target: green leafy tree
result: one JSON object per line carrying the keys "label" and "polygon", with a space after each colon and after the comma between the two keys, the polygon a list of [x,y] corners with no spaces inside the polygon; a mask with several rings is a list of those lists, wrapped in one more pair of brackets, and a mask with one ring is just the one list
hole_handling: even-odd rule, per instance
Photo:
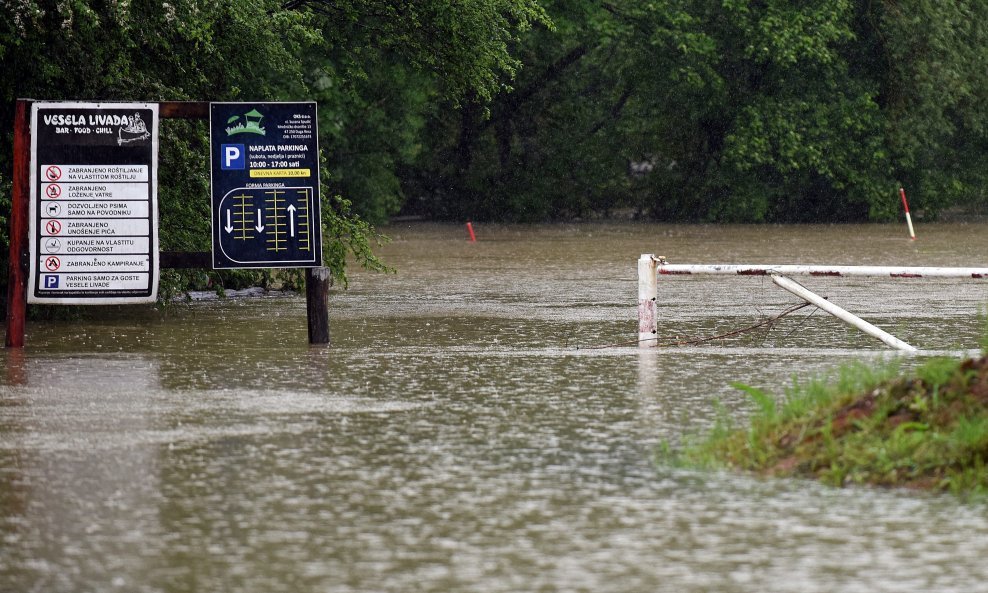
{"label": "green leafy tree", "polygon": [[628,97],[619,79],[620,61],[614,60],[613,42],[600,15],[605,11],[594,3],[567,3],[543,2],[554,26],[536,26],[518,42],[514,53],[525,63],[509,89],[490,100],[476,95],[456,109],[439,110],[429,121],[426,138],[432,149],[424,152],[406,180],[412,198],[405,209],[443,218],[505,219],[527,221],[586,215],[595,210],[606,210],[628,191],[623,176],[628,166],[613,130]]}
{"label": "green leafy tree", "polygon": [[956,204],[985,203],[985,112],[979,99],[988,93],[988,73],[977,63],[986,50],[988,5],[967,0],[878,2],[858,0],[762,0],[662,0],[647,3],[612,0],[605,2],[544,2],[556,29],[535,28],[520,41],[516,52],[524,62],[512,91],[436,113],[427,126],[429,146],[404,182],[412,198],[406,208],[448,218],[481,217],[532,220],[587,216],[625,206],[658,220],[785,221],[884,220],[898,214],[896,187],[904,183],[928,216]]}
{"label": "green leafy tree", "polygon": [[719,20],[723,28],[714,30],[719,56],[712,66],[724,92],[716,105],[725,132],[719,163],[720,187],[715,189],[723,198],[711,205],[714,218],[793,221],[858,220],[867,218],[872,202],[890,194],[890,164],[882,141],[883,121],[875,99],[877,91],[872,81],[855,75],[848,56],[853,48],[854,5],[848,0],[833,2],[767,2],[756,7],[747,2],[726,2]]}
{"label": "green leafy tree", "polygon": [[[133,1],[129,2],[73,0],[61,1],[27,0],[0,5],[0,58],[5,75],[0,80],[0,176],[9,180],[11,169],[11,135],[15,99],[22,97],[50,100],[226,100],[267,99],[304,94],[300,54],[321,39],[308,14],[280,9],[278,2],[237,0],[209,3],[175,0],[168,2]],[[205,124],[167,120],[161,127],[159,198],[161,209],[161,243],[164,250],[209,250],[207,134]],[[2,188],[0,212],[9,212],[9,185]]]}
{"label": "green leafy tree", "polygon": [[[862,43],[862,54],[856,62],[880,91],[877,100],[885,118],[886,142],[896,179],[910,189],[910,203],[933,214],[955,205],[986,207],[988,203],[988,114],[984,101],[988,94],[988,73],[983,64],[988,45],[988,4],[974,0],[905,0],[898,2],[862,3],[857,26]],[[880,213],[885,216],[896,204],[892,197]]]}
{"label": "green leafy tree", "polygon": [[[901,184],[910,187],[914,205],[930,217],[955,204],[972,204],[984,201],[986,117],[981,98],[988,94],[988,74],[979,64],[988,46],[988,4],[966,0],[879,2],[842,2],[768,3],[724,2],[732,24],[719,40],[737,39],[742,45],[724,46],[721,55],[742,56],[740,64],[721,59],[717,70],[734,95],[744,98],[740,110],[727,109],[734,116],[723,154],[731,168],[724,187],[752,191],[732,192],[742,204],[756,203],[770,220],[890,219],[899,213],[895,189]],[[738,72],[756,72],[757,87],[738,85]]]}
{"label": "green leafy tree", "polygon": [[407,198],[401,180],[425,148],[421,136],[427,119],[437,113],[440,101],[455,107],[471,103],[468,99],[490,100],[506,87],[517,73],[521,61],[508,50],[535,23],[545,23],[545,14],[534,0],[481,0],[466,2],[451,0],[425,0],[414,2],[379,0],[322,1],[300,0],[288,4],[312,11],[325,39],[321,52],[307,57],[307,79],[320,103],[320,118],[332,172],[331,187],[350,198],[357,213],[378,222],[397,212]]}
{"label": "green leafy tree", "polygon": [[[349,2],[234,0],[204,3],[191,0],[24,0],[0,3],[0,151],[0,218],[5,218],[10,208],[11,135],[15,98],[24,97],[51,100],[288,100],[313,97],[324,102],[320,114],[322,144],[329,156],[323,211],[328,264],[342,281],[348,256],[367,266],[383,268],[370,249],[376,235],[359,213],[379,220],[396,210],[402,196],[394,173],[417,153],[419,123],[438,97],[454,102],[466,94],[491,98],[513,74],[519,62],[508,53],[508,45],[533,22],[545,19],[534,0],[423,1],[417,2],[354,0]],[[161,127],[161,248],[168,250],[208,250],[209,240],[207,138],[203,123],[166,120]],[[242,274],[240,279],[227,275],[226,282],[256,281]]]}

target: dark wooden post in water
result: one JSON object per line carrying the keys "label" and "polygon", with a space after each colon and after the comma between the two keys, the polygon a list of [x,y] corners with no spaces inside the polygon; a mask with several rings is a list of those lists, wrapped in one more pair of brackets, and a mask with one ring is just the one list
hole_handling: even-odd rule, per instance
{"label": "dark wooden post in water", "polygon": [[[16,105],[13,151],[13,186],[10,222],[10,253],[5,346],[12,348],[24,347],[28,266],[30,254],[28,232],[30,196],[31,106],[34,100],[18,99]],[[329,344],[328,295],[332,276],[327,268],[305,268],[308,332],[309,344]],[[159,117],[163,119],[208,119],[210,102],[159,102]],[[159,263],[161,268],[212,268],[211,254],[207,252],[161,252]]]}
{"label": "dark wooden post in water", "polygon": [[329,269],[324,267],[317,268],[305,268],[305,275],[308,329],[309,344],[330,344],[330,339],[328,309],[328,296],[331,283],[331,274]]}
{"label": "dark wooden post in water", "polygon": [[5,347],[19,348],[24,346],[25,332],[27,278],[27,269],[29,253],[28,234],[30,167],[30,107],[33,101],[24,99],[17,99],[15,111],[13,149],[13,183],[11,199],[8,290]]}

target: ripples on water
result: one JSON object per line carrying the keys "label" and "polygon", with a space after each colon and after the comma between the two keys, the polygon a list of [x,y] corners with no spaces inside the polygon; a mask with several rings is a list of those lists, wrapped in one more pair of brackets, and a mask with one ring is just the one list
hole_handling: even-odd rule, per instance
{"label": "ripples on water", "polygon": [[[988,234],[983,226],[932,226],[912,245],[898,227],[753,227],[603,226],[477,228],[479,243],[468,245],[460,227],[422,225],[389,229],[396,241],[383,253],[401,271],[396,277],[355,273],[350,291],[332,297],[332,349],[306,347],[303,300],[280,298],[180,305],[162,313],[110,312],[87,322],[31,323],[24,353],[4,352],[0,405],[0,591],[485,591],[726,591],[974,591],[988,579],[988,513],[984,505],[910,492],[827,488],[814,484],[676,469],[654,461],[660,444],[705,429],[715,417],[715,399],[741,420],[750,408],[728,382],[738,380],[781,392],[793,377],[828,372],[841,362],[890,356],[880,345],[819,313],[799,312],[768,332],[695,347],[641,351],[633,346],[591,349],[635,338],[635,261],[641,252],[659,253],[678,263],[796,263],[984,265]],[[959,356],[977,346],[987,285],[945,281],[907,285],[872,280],[812,281],[811,288],[920,348]],[[794,299],[762,279],[691,278],[661,282],[662,333],[677,336],[707,335],[750,324],[791,304]]]}

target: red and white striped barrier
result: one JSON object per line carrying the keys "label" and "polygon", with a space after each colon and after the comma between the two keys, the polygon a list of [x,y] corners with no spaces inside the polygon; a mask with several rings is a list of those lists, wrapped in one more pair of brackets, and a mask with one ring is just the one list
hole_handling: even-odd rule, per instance
{"label": "red and white striped barrier", "polygon": [[791,265],[769,264],[660,264],[656,263],[658,275],[722,274],[763,276],[774,275],[802,275],[826,277],[861,276],[901,278],[961,278],[988,279],[988,268],[980,267],[961,268],[957,267],[874,266]]}

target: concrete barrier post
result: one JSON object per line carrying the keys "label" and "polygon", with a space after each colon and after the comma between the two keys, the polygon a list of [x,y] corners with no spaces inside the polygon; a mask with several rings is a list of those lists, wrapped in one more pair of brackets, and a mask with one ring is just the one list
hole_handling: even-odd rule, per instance
{"label": "concrete barrier post", "polygon": [[638,297],[639,347],[652,347],[657,346],[657,261],[653,254],[642,254],[638,262]]}

